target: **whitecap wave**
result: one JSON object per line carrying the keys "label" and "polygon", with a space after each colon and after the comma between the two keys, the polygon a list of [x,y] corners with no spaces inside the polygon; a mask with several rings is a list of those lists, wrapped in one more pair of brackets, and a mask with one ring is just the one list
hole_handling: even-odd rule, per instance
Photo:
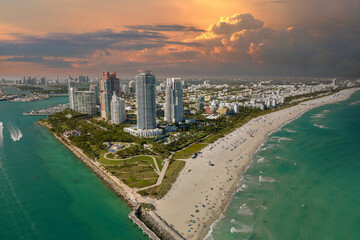
{"label": "whitecap wave", "polygon": [[267,177],[260,175],[259,178],[259,182],[273,182],[276,180],[274,178],[268,177]]}
{"label": "whitecap wave", "polygon": [[318,113],[320,114],[315,114],[311,117],[314,118],[320,118],[324,117],[324,113]]}
{"label": "whitecap wave", "polygon": [[293,141],[293,139],[284,137],[282,137],[278,139],[278,142],[283,141]]}
{"label": "whitecap wave", "polygon": [[3,145],[3,130],[4,126],[3,128],[3,124],[4,123],[0,122],[0,147],[4,146]]}
{"label": "whitecap wave", "polygon": [[246,191],[244,190],[248,187],[245,182],[237,191],[237,192],[244,191]]}
{"label": "whitecap wave", "polygon": [[254,230],[252,228],[244,224],[237,224],[240,225],[236,227],[232,227],[230,230],[231,233],[250,233]]}
{"label": "whitecap wave", "polygon": [[326,129],[327,129],[329,128],[323,125],[315,124],[313,125],[319,128]]}
{"label": "whitecap wave", "polygon": [[242,215],[254,215],[254,213],[246,204],[245,202],[240,208],[238,212],[237,210],[237,214]]}
{"label": "whitecap wave", "polygon": [[12,140],[15,142],[19,141],[21,139],[23,135],[20,129],[15,126],[15,127],[11,124],[9,124],[9,130]]}
{"label": "whitecap wave", "polygon": [[296,133],[296,131],[295,130],[287,129],[288,128],[284,129],[286,132],[292,133]]}
{"label": "whitecap wave", "polygon": [[212,224],[211,223],[210,229],[208,233],[203,240],[212,240],[214,239],[212,235],[213,231],[217,224],[219,222],[224,218],[225,218],[224,214],[222,213],[221,213],[219,218]]}
{"label": "whitecap wave", "polygon": [[357,101],[350,103],[350,105],[354,105],[360,103],[360,101]]}
{"label": "whitecap wave", "polygon": [[263,157],[260,158],[256,161],[259,163],[263,163],[265,160],[265,158]]}

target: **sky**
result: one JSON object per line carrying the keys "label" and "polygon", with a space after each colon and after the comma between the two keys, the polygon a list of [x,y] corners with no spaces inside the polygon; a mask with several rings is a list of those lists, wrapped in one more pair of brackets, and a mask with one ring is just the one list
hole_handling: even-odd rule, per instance
{"label": "sky", "polygon": [[136,75],[138,69],[151,69],[156,76],[167,77],[240,77],[244,76],[283,77],[342,77],[355,78],[360,76],[360,0],[175,0],[0,0],[0,77],[47,76],[87,75],[97,77],[104,71],[116,71],[120,77],[130,77]]}

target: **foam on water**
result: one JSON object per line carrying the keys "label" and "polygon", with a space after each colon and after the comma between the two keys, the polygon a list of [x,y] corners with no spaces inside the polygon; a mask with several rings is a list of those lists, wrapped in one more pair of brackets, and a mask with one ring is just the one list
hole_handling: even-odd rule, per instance
{"label": "foam on water", "polygon": [[283,141],[293,141],[293,139],[285,137],[280,137],[279,139],[278,137],[278,142]]}
{"label": "foam on water", "polygon": [[0,147],[4,146],[3,145],[3,130],[4,126],[3,128],[3,122],[0,122]]}
{"label": "foam on water", "polygon": [[259,177],[259,182],[270,182],[270,183],[275,181],[275,179],[270,177],[266,177],[261,175]]}
{"label": "foam on water", "polygon": [[23,136],[21,130],[15,126],[15,128],[10,122],[9,126],[9,130],[12,140],[15,142],[19,141],[22,137]]}
{"label": "foam on water", "polygon": [[292,133],[296,133],[296,131],[294,130],[290,130],[292,129],[285,128],[284,130],[287,132]]}
{"label": "foam on water", "polygon": [[354,105],[360,103],[360,101],[357,101],[350,103],[350,105]]}
{"label": "foam on water", "polygon": [[237,211],[237,214],[242,215],[252,215],[250,216],[254,215],[254,213],[246,204],[245,202],[242,206],[241,205],[239,211]]}
{"label": "foam on water", "polygon": [[265,160],[265,158],[263,157],[260,158],[256,161],[259,163],[263,163]]}
{"label": "foam on water", "polygon": [[203,240],[214,240],[213,236],[212,235],[213,231],[216,226],[221,220],[225,218],[226,217],[222,214],[224,213],[221,213],[219,218],[212,224],[211,223],[210,229],[208,233]]}
{"label": "foam on water", "polygon": [[237,192],[246,191],[244,190],[248,187],[245,182],[237,191]]}
{"label": "foam on water", "polygon": [[326,129],[327,129],[329,128],[323,125],[315,124],[313,125],[319,128]]}
{"label": "foam on water", "polygon": [[233,233],[252,233],[253,230],[252,227],[250,227],[244,224],[239,223],[237,227],[231,227],[230,232]]}

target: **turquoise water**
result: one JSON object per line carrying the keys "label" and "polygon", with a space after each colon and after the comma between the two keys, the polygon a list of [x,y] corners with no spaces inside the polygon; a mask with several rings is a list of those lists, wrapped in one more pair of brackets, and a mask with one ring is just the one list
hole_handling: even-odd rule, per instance
{"label": "turquoise water", "polygon": [[[106,187],[99,179],[70,152],[42,127],[35,123],[42,117],[32,116],[24,116],[20,114],[33,109],[37,109],[58,103],[65,103],[68,98],[53,98],[48,100],[24,103],[0,102],[0,122],[4,124],[3,139],[0,132],[0,239],[8,240],[29,239],[111,239],[147,239],[138,228],[128,220],[129,207]],[[21,131],[23,136],[18,142],[14,142],[11,138],[9,130],[10,126]]]}
{"label": "turquoise water", "polygon": [[311,110],[298,119],[285,126],[279,131],[271,135],[266,143],[260,149],[253,159],[253,164],[246,172],[244,177],[245,183],[234,196],[232,201],[225,213],[225,217],[216,224],[211,235],[213,239],[356,239],[360,239],[360,91],[357,91],[349,100]]}

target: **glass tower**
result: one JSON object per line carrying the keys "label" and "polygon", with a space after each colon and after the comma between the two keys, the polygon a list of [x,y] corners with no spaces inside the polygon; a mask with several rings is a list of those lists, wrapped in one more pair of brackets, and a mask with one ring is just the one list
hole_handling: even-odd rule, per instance
{"label": "glass tower", "polygon": [[184,113],[183,96],[183,92],[181,80],[180,78],[168,78],[166,84],[166,102],[164,106],[165,116],[165,120],[169,123],[174,123],[183,122],[184,120]]}
{"label": "glass tower", "polygon": [[143,71],[139,71],[135,78],[136,80],[136,86],[137,108],[137,129],[156,129],[156,107],[155,84],[155,76],[151,74],[149,70],[145,70]]}
{"label": "glass tower", "polygon": [[113,93],[115,93],[119,98],[120,94],[120,82],[119,78],[116,78],[116,72],[108,73],[110,72],[103,72],[102,77],[100,80],[100,92],[101,112],[101,117],[106,119],[110,119],[111,115],[111,110],[110,106]]}

